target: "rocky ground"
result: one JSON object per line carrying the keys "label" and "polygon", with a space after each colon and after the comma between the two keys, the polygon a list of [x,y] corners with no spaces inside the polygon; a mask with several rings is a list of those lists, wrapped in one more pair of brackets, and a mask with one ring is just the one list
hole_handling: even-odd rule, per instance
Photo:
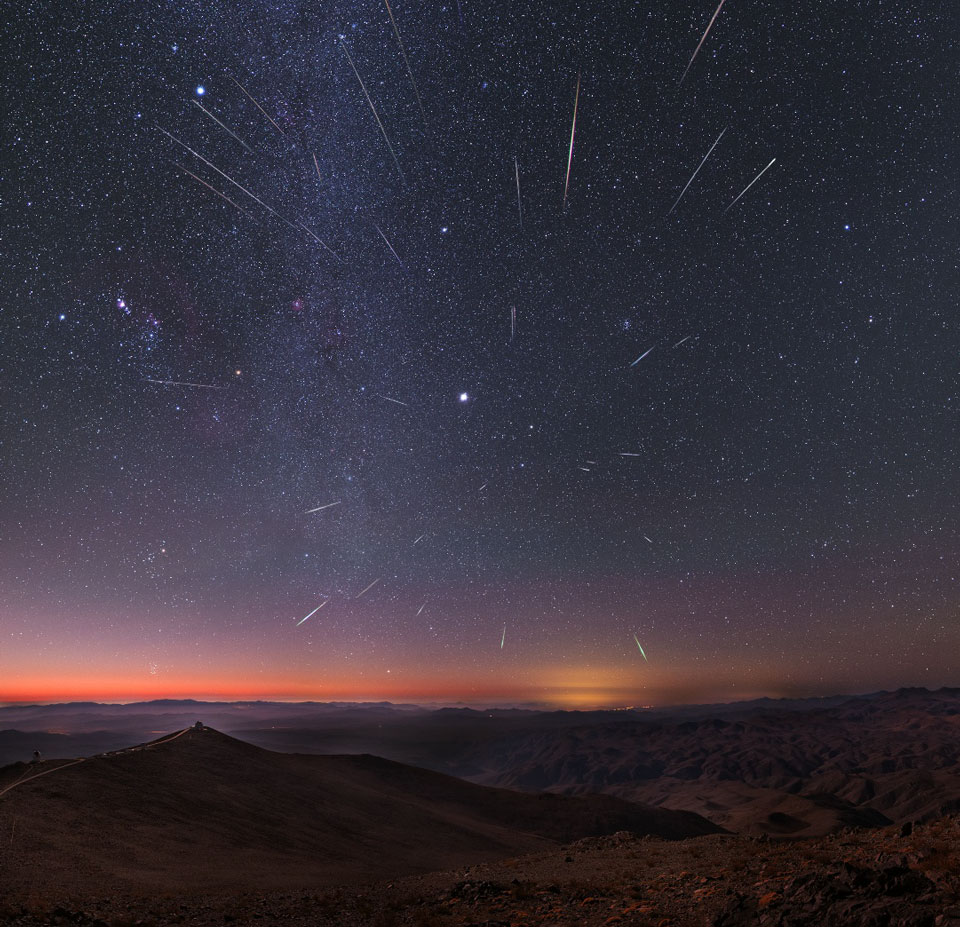
{"label": "rocky ground", "polygon": [[[841,927],[960,927],[960,819],[953,817],[922,825],[845,832],[816,840],[784,841],[738,836],[710,836],[675,842],[626,834],[582,840],[553,851],[391,882],[272,894],[252,890],[242,896],[178,896],[173,886],[163,897],[125,898],[111,896],[107,886],[91,886],[89,895],[72,899],[23,895],[0,903],[0,923],[22,927],[53,925],[85,927],[159,927],[163,925],[284,925],[288,927],[541,927],[687,927],[742,927]],[[3,868],[15,865],[8,855]]]}

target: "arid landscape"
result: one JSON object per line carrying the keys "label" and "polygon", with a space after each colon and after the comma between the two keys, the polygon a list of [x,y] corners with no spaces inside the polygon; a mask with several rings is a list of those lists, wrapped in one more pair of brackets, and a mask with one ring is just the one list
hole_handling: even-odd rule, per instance
{"label": "arid landscape", "polygon": [[[779,704],[771,701],[644,712],[482,711],[391,706],[159,703],[124,706],[74,705],[0,709],[5,721],[25,728],[0,733],[6,758],[34,743],[72,748],[34,762],[16,761],[0,769],[0,878],[8,923],[475,924],[490,927],[542,924],[868,924],[941,925],[959,922],[960,775],[957,764],[960,691],[903,690],[866,696]],[[138,739],[135,732],[167,722],[163,735]],[[206,719],[199,728],[184,721],[200,713]]]}

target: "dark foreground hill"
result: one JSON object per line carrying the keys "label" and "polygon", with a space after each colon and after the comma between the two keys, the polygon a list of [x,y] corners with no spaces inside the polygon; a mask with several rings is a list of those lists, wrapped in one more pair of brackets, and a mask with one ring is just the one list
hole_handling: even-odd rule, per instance
{"label": "dark foreground hill", "polygon": [[181,897],[172,889],[165,895],[142,900],[106,893],[83,904],[56,904],[37,898],[0,905],[0,923],[8,927],[164,927],[175,924],[184,927],[499,927],[815,927],[960,927],[960,822],[950,817],[905,832],[898,828],[862,830],[797,843],[728,835],[673,841],[623,834],[585,839],[529,855],[377,883],[271,893],[253,885],[241,893]]}
{"label": "dark foreground hill", "polygon": [[622,830],[679,839],[720,830],[696,814],[649,808],[609,796],[575,797],[527,794],[490,788],[371,756],[309,756],[273,753],[208,729],[186,731],[146,746],[67,763],[22,764],[0,771],[0,841],[5,889],[10,897],[37,894],[67,898],[125,892],[156,893],[316,887],[344,882],[386,879],[548,849],[559,842]]}

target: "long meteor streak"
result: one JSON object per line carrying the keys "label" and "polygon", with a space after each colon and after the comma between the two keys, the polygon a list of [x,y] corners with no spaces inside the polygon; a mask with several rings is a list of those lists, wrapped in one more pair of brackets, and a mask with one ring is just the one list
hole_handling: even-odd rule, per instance
{"label": "long meteor streak", "polygon": [[630,367],[634,367],[637,364],[654,350],[655,345],[642,354],[634,361],[631,363]]}
{"label": "long meteor streak", "polygon": [[387,401],[407,407],[409,407],[408,403],[395,399],[382,394],[378,394],[379,397]]}
{"label": "long meteor streak", "polygon": [[506,625],[504,625],[503,633],[502,635],[500,648],[503,649],[504,645],[506,628]]}
{"label": "long meteor streak", "polygon": [[563,201],[564,208],[567,198],[572,161],[578,105],[581,74],[578,72],[572,123],[565,183]]}
{"label": "long meteor streak", "polygon": [[311,514],[322,511],[331,507],[341,504],[340,500],[335,502],[329,503],[306,511],[305,514]]}
{"label": "long meteor streak", "polygon": [[672,213],[683,197],[689,187],[727,130],[726,127],[720,134],[694,172],[681,192],[677,199],[668,211],[668,215]]}
{"label": "long meteor streak", "polygon": [[719,13],[726,0],[721,0],[692,56],[678,83],[678,88],[683,82],[703,44]]}
{"label": "long meteor streak", "polygon": [[308,614],[302,619],[298,621],[296,627],[298,627],[301,625],[311,617],[318,611],[327,604],[328,600],[324,600],[323,602]]}
{"label": "long meteor streak", "polygon": [[227,389],[223,386],[190,382],[144,378],[144,381],[158,385],[173,386],[179,386],[206,389]]}
{"label": "long meteor streak", "polygon": [[393,255],[400,265],[403,266],[403,263],[397,254],[392,245],[384,233],[379,226],[374,223],[374,226],[385,242]]}
{"label": "long meteor streak", "polygon": [[637,645],[646,663],[650,663],[635,633],[634,638]]}
{"label": "long meteor streak", "polygon": [[175,164],[179,169],[190,176],[235,207],[242,213],[250,218],[254,218],[251,213],[241,207],[231,199],[208,183],[197,175],[187,169],[179,164]]}
{"label": "long meteor streak", "polygon": [[247,143],[245,142],[200,103],[195,98],[190,101],[197,106],[211,119],[239,143],[249,152],[253,154],[253,151]]}
{"label": "long meteor streak", "polygon": [[299,227],[309,234],[312,238],[331,254],[335,260],[342,264],[343,260],[321,239],[311,230],[306,225],[299,221]]}
{"label": "long meteor streak", "polygon": [[724,211],[724,215],[733,207],[776,161],[776,158],[773,158],[744,189],[727,207]]}
{"label": "long meteor streak", "polygon": [[377,584],[380,580],[380,578],[377,578],[361,591],[355,598],[358,599]]}
{"label": "long meteor streak", "polygon": [[520,230],[523,231],[522,216],[522,208],[520,188],[520,183],[518,161],[515,156],[515,173],[517,193],[518,215]]}
{"label": "long meteor streak", "polygon": [[231,75],[230,78],[241,90],[271,123],[283,137],[286,137],[284,132],[276,122],[264,109],[256,99],[252,97],[240,83],[234,78]]}
{"label": "long meteor streak", "polygon": [[362,79],[344,42],[340,39],[340,43],[352,68],[359,82],[366,99],[376,120],[403,183],[406,187],[406,180],[385,130],[383,125]]}
{"label": "long meteor streak", "polygon": [[429,132],[429,128],[424,109],[417,85],[413,75],[407,55],[390,5],[389,0],[384,0],[406,67],[414,91],[425,127]]}
{"label": "long meteor streak", "polygon": [[234,180],[221,170],[194,150],[171,134],[159,126],[155,127],[169,138],[192,154],[209,167],[215,171],[263,207],[273,215],[285,221],[289,225],[293,226],[272,208],[265,203],[240,184]]}

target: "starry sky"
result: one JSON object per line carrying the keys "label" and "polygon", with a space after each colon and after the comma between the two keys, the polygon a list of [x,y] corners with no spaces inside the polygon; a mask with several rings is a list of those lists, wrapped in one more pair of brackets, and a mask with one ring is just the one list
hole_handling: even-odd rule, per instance
{"label": "starry sky", "polygon": [[947,3],[726,2],[687,68],[716,9],[712,0],[331,2],[224,0],[55,4],[25,1],[10,12],[4,50],[2,297],[0,304],[0,701],[177,697],[531,701],[565,706],[651,704],[957,684],[959,535],[957,58]]}

